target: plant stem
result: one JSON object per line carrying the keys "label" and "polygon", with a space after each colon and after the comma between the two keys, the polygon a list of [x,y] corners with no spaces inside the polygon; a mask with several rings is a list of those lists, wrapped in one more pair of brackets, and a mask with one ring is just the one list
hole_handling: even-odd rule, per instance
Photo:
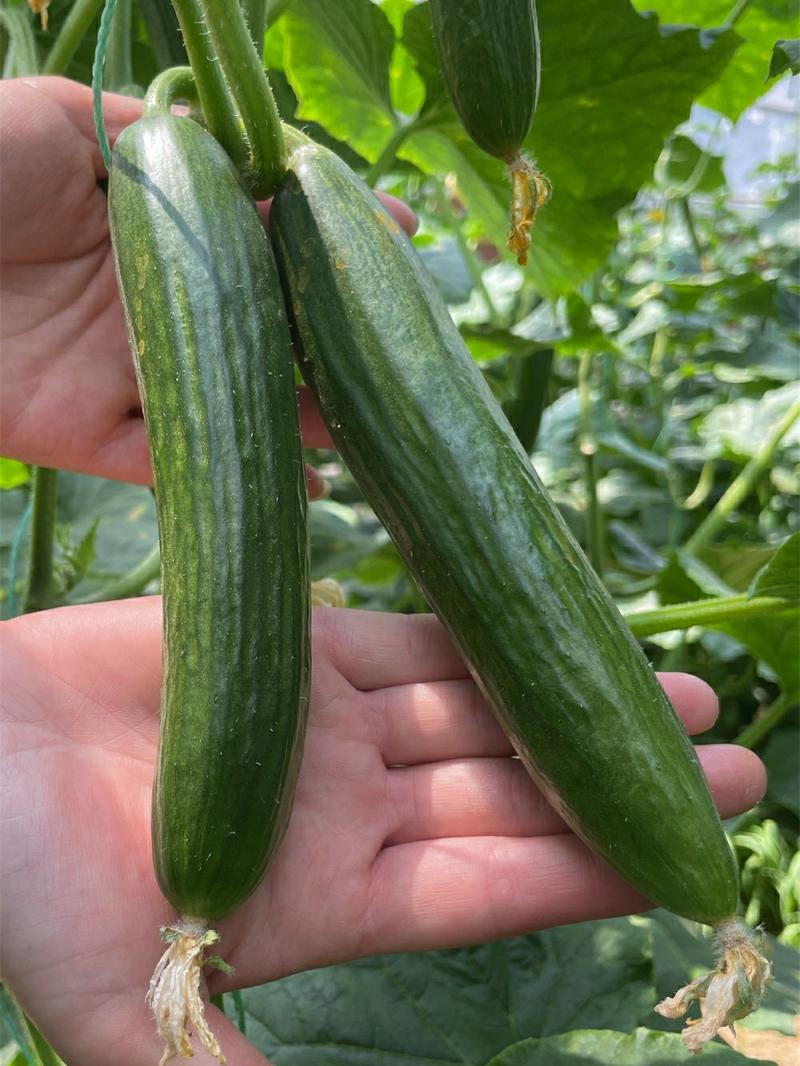
{"label": "plant stem", "polygon": [[728,517],[750,493],[770,466],[780,442],[800,416],[800,398],[789,409],[755,455],[752,457],[686,543],[683,550],[695,555],[710,543],[723,527]]}
{"label": "plant stem", "polygon": [[239,171],[243,173],[250,168],[250,149],[237,108],[229,92],[220,63],[216,59],[209,37],[205,29],[203,14],[196,0],[174,0],[173,5],[179,21],[185,47],[195,78],[197,90],[207,128],[225,148]]}
{"label": "plant stem", "polygon": [[723,24],[722,29],[728,29],[733,28],[746,11],[751,4],[753,0],[737,0]]}
{"label": "plant stem", "polygon": [[110,581],[95,592],[72,602],[82,604],[105,602],[132,597],[140,594],[150,583],[158,578],[160,573],[160,552],[157,544],[149,554],[127,573]]}
{"label": "plant stem", "polygon": [[57,471],[41,467],[35,469],[33,477],[33,495],[31,541],[28,580],[22,613],[27,613],[44,609],[52,605],[53,583],[53,556],[55,525],[57,509]]}
{"label": "plant stem", "polygon": [[589,385],[593,359],[593,354],[589,351],[584,351],[580,358],[578,373],[578,383],[580,418],[580,428],[579,449],[584,460],[584,464],[589,512],[589,524],[587,538],[588,556],[598,576],[602,577],[603,569],[603,539],[602,516],[597,495],[597,477],[596,464],[597,444],[594,436],[591,417],[591,397]]}
{"label": "plant stem", "polygon": [[34,76],[38,71],[39,67],[35,36],[28,11],[21,8],[1,8],[0,13],[0,25],[8,33],[10,52],[10,72],[5,76],[14,77]]}
{"label": "plant stem", "polygon": [[[197,0],[204,29],[208,34],[213,60],[219,67],[233,105],[238,113],[239,122],[224,122],[218,130],[211,126],[211,116],[207,116],[210,131],[228,151],[232,158],[242,160],[243,138],[246,149],[246,166],[239,168],[256,198],[264,198],[275,192],[286,170],[286,153],[278,111],[261,58],[254,46],[241,8],[227,0]],[[202,103],[203,88],[199,71],[195,70]],[[203,63],[202,69],[205,74],[207,64]]]}
{"label": "plant stem", "polygon": [[52,46],[42,69],[42,73],[48,75],[63,74],[103,5],[104,0],[75,0],[75,1]]}
{"label": "plant stem", "polygon": [[753,750],[798,703],[798,694],[781,693],[766,711],[756,717],[733,742],[738,745]]}
{"label": "plant stem", "polygon": [[685,196],[678,199],[678,204],[695,254],[699,260],[701,271],[705,272],[705,254],[699,239],[692,212],[689,197]]}
{"label": "plant stem", "polygon": [[132,0],[117,0],[107,48],[104,71],[104,88],[110,91],[118,91],[133,85],[134,80],[131,51],[132,17]]}
{"label": "plant stem", "polygon": [[371,187],[375,186],[379,179],[390,170],[396,159],[397,153],[400,147],[416,126],[412,121],[405,124],[401,124],[396,127],[387,143],[376,161],[371,165],[364,178],[365,182]]}
{"label": "plant stem", "polygon": [[726,597],[719,597],[668,605],[657,608],[626,614],[626,621],[636,637],[644,637],[660,633],[686,629],[692,626],[712,627],[719,624],[779,613],[794,609],[791,603],[779,597],[749,597],[745,594]]}
{"label": "plant stem", "polygon": [[683,510],[693,510],[702,505],[708,497],[713,487],[714,477],[716,470],[716,459],[708,459],[704,463],[699,476],[698,482],[691,494],[683,501],[682,506]]}
{"label": "plant stem", "polygon": [[259,57],[263,62],[264,40],[267,25],[267,0],[241,0],[241,6],[254,46]]}
{"label": "plant stem", "polygon": [[180,99],[186,99],[192,101],[197,99],[197,89],[193,72],[191,67],[183,66],[170,68],[160,73],[151,83],[147,91],[144,102],[144,113],[148,116],[156,114],[169,114],[174,103]]}

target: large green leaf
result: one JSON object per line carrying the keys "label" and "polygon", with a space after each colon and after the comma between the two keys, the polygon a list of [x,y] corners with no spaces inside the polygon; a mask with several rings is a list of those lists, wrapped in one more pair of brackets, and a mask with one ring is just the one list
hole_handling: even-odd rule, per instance
{"label": "large green leaf", "polygon": [[627,1034],[604,1030],[579,1030],[545,1039],[528,1039],[508,1048],[486,1066],[615,1066],[670,1066],[702,1060],[703,1066],[740,1066],[748,1061],[743,1055],[717,1044],[707,1045],[700,1055],[690,1053],[677,1035],[638,1029],[633,1033]]}
{"label": "large green leaf", "polygon": [[768,596],[781,597],[796,604],[800,601],[800,532],[796,532],[785,541],[771,559],[755,577],[750,593],[751,596]]}
{"label": "large green leaf", "polygon": [[431,1066],[442,1062],[479,1066],[513,1042],[530,1035],[543,1036],[581,1026],[630,1030],[647,1014],[654,1000],[647,932],[623,918],[562,928],[511,940],[463,950],[380,957],[298,975],[244,993],[248,1036],[279,1066]]}
{"label": "large green leaf", "polygon": [[[711,85],[701,97],[700,102],[734,119],[765,92],[765,84],[776,39],[791,37],[796,27],[796,6],[792,0],[753,0],[736,23],[736,30],[744,38],[744,44],[737,52],[734,60],[716,83]],[[736,5],[732,0],[632,0],[641,10],[655,10],[662,20],[674,23],[699,25],[710,28],[722,26]]]}
{"label": "large green leaf", "polygon": [[392,134],[397,122],[392,109],[389,76],[395,37],[392,27],[385,14],[368,0],[338,0],[334,5],[325,0],[294,0],[282,21],[285,71],[298,98],[298,117],[319,122],[334,136],[348,143],[369,161],[374,161]]}

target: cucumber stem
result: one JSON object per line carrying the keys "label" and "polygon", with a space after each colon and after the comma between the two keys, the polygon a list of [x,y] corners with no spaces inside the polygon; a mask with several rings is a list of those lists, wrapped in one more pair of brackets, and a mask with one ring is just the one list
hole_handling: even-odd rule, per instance
{"label": "cucumber stem", "polygon": [[[173,0],[173,6],[178,19],[185,47],[195,78],[197,93],[208,130],[223,145],[239,171],[244,174],[250,167],[250,148],[238,110],[230,93],[220,64],[217,60],[204,24],[204,16],[197,0]],[[242,17],[237,6],[236,13]]]}
{"label": "cucumber stem", "polygon": [[187,66],[181,66],[168,69],[160,73],[149,86],[144,101],[144,112],[146,116],[157,115],[170,115],[173,104],[178,100],[185,99],[195,102],[198,98],[196,82],[192,68]]}
{"label": "cucumber stem", "polygon": [[668,605],[653,609],[634,612],[625,616],[628,624],[635,635],[640,638],[671,631],[688,629],[692,626],[712,627],[722,623],[740,621],[751,617],[772,616],[780,612],[792,610],[792,604],[778,597],[749,597],[745,594],[726,597],[719,597]]}
{"label": "cucumber stem", "polygon": [[593,431],[591,415],[591,398],[589,385],[594,354],[586,350],[580,357],[578,373],[578,385],[580,412],[580,432],[579,449],[584,461],[587,494],[589,510],[589,521],[587,541],[589,559],[598,576],[602,577],[603,569],[603,530],[602,515],[597,493],[597,475],[596,466],[597,444]]}
{"label": "cucumber stem", "polygon": [[264,49],[264,40],[267,24],[267,0],[241,0],[241,6],[250,35],[257,54],[262,60]]}
{"label": "cucumber stem", "polygon": [[[237,165],[256,199],[266,198],[275,192],[286,170],[286,153],[278,110],[260,56],[254,46],[241,9],[225,0],[197,0],[197,6],[201,14],[203,31],[207,32],[212,52],[212,60],[219,66],[229,97],[239,116],[239,122],[224,122],[219,129],[213,129],[209,115],[209,129],[235,160],[242,160],[242,138],[247,146],[246,166]],[[203,94],[199,71],[197,86]]]}
{"label": "cucumber stem", "polygon": [[797,705],[799,696],[795,693],[781,693],[768,708],[748,725],[733,742],[738,745],[752,750],[775,728],[791,709]]}
{"label": "cucumber stem", "polygon": [[718,956],[716,968],[680,989],[675,995],[662,1001],[654,1008],[661,1016],[674,1019],[683,1017],[695,1001],[700,1004],[701,1017],[689,1019],[681,1035],[683,1042],[692,1053],[700,1053],[704,1045],[714,1037],[721,1028],[732,1027],[734,1022],[746,1016],[757,1008],[771,979],[771,965],[764,955],[753,934],[734,917],[728,917],[715,926],[715,944]]}
{"label": "cucumber stem", "polygon": [[75,0],[49,52],[41,73],[48,75],[63,74],[103,5],[104,0]]}
{"label": "cucumber stem", "polygon": [[728,517],[750,493],[770,467],[775,454],[782,439],[800,417],[800,398],[794,402],[756,453],[745,466],[685,544],[684,550],[690,554],[696,554],[708,545],[724,526]]}
{"label": "cucumber stem", "polygon": [[45,609],[53,605],[53,557],[55,526],[57,507],[57,470],[40,467],[34,471],[31,543],[28,582],[23,609],[23,614]]}
{"label": "cucumber stem", "polygon": [[397,125],[390,138],[377,159],[370,167],[363,179],[370,187],[374,187],[380,178],[390,170],[396,159],[398,150],[413,130],[415,124],[411,122],[404,125]]}
{"label": "cucumber stem", "polygon": [[204,1048],[222,1064],[226,1061],[219,1045],[208,1026],[201,991],[201,979],[204,966],[210,962],[205,951],[220,939],[217,933],[200,922],[185,919],[175,926],[161,928],[162,938],[168,946],[158,963],[152,977],[146,999],[155,1016],[158,1032],[165,1044],[159,1066],[164,1066],[177,1056],[188,1058],[193,1056],[191,1033],[195,1034]]}

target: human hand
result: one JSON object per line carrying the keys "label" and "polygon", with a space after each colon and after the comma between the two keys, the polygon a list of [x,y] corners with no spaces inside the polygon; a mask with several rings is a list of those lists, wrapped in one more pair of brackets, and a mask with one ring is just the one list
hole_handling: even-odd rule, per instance
{"label": "human hand", "polygon": [[[210,993],[268,981],[289,973],[369,954],[476,943],[540,928],[643,909],[648,905],[572,835],[529,781],[436,618],[321,609],[314,612],[312,699],[304,760],[289,830],[263,883],[243,906],[219,924],[221,955],[236,969],[232,977],[210,973]],[[158,598],[70,608],[18,618],[1,626],[5,728],[0,858],[0,919],[3,928],[2,971],[24,1008],[69,1063],[97,1066],[124,1060],[128,1066],[154,1066],[161,1049],[143,995],[161,950],[158,929],[176,919],[155,883],[150,854],[150,799],[158,730],[161,618]],[[766,783],[759,759],[742,747],[703,746],[699,753],[721,812],[727,817],[755,804]],[[661,680],[691,733],[708,728],[716,717],[716,698],[703,682],[685,675],[666,675]],[[210,1025],[233,1065],[264,1066],[265,1060],[214,1007],[208,1007]],[[197,1066],[214,1061],[198,1049]]]}
{"label": "human hand", "polygon": [[[0,401],[0,454],[37,464],[145,484],[151,481],[146,434],[115,276],[109,236],[106,195],[97,183],[107,176],[96,139],[89,88],[59,77],[36,77],[0,83],[0,138],[3,144],[0,213],[0,281],[3,307],[1,340],[3,389]],[[104,110],[111,144],[121,130],[142,115],[142,101],[105,93]],[[311,447],[330,447],[329,436],[306,390],[301,390],[300,403],[305,444]],[[415,229],[415,217],[401,201],[385,196],[388,208],[409,233]],[[323,482],[311,472],[309,486],[312,497],[322,494]]]}

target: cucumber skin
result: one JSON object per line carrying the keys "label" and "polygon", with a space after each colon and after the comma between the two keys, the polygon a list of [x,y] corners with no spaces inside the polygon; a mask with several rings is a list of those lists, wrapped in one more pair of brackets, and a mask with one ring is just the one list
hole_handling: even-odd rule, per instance
{"label": "cucumber skin", "polygon": [[274,199],[269,229],[293,317],[304,377],[314,391],[338,449],[460,651],[532,776],[557,810],[585,842],[648,899],[679,914],[711,924],[736,912],[738,897],[736,866],[692,745],[639,646],[551,502],[405,235],[363,183],[329,151],[313,145],[292,153],[287,181]]}
{"label": "cucumber skin", "polygon": [[309,663],[306,495],[289,330],[274,259],[259,215],[222,148],[198,125],[186,118],[146,117],[123,131],[115,146],[109,193],[110,220],[118,274],[150,442],[161,545],[164,627],[161,735],[153,807],[153,860],[162,892],[183,916],[206,920],[222,918],[257,886],[287,823],[301,755],[308,698]]}
{"label": "cucumber skin", "polygon": [[518,153],[531,128],[538,99],[540,74],[540,49],[535,0],[430,0],[433,30],[445,87],[466,131],[477,145],[493,156],[508,161]]}

